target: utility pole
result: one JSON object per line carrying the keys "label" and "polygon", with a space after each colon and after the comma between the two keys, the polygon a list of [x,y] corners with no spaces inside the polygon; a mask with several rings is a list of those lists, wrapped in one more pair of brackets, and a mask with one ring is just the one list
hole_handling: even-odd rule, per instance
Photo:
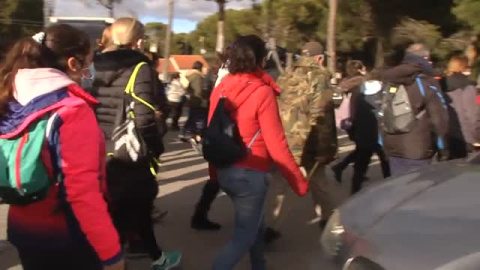
{"label": "utility pole", "polygon": [[328,23],[327,40],[328,64],[328,68],[334,79],[336,79],[336,27],[336,23],[338,4],[338,0],[329,0],[329,16]]}
{"label": "utility pole", "polygon": [[43,3],[44,26],[46,27],[49,23],[49,18],[53,15],[54,5],[54,0],[44,0]]}
{"label": "utility pole", "polygon": [[165,46],[164,56],[162,78],[165,82],[168,78],[168,68],[169,64],[171,39],[171,34],[173,27],[174,6],[174,0],[168,0],[168,23],[166,31]]}

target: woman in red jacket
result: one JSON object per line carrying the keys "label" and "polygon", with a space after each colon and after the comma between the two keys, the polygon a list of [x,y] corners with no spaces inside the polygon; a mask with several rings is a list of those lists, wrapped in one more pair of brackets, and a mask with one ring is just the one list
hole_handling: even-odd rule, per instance
{"label": "woman in red jacket", "polygon": [[[224,95],[228,100],[227,105],[232,117],[237,123],[240,135],[246,146],[253,142],[251,149],[246,157],[230,167],[215,170],[211,168],[211,179],[218,179],[221,189],[226,192],[233,202],[235,214],[235,225],[233,238],[229,242],[220,252],[214,264],[213,270],[228,270],[233,269],[246,253],[250,252],[252,270],[265,270],[265,265],[263,245],[264,233],[264,202],[268,187],[268,174],[274,162],[297,195],[304,196],[308,189],[308,182],[296,164],[287,144],[278,111],[276,95],[279,91],[272,79],[263,70],[266,53],[265,43],[258,36],[244,36],[238,38],[232,46],[228,54],[228,68],[230,73],[214,90],[210,99],[211,104],[209,116],[210,121],[220,96]],[[254,137],[259,131],[259,136]]]}

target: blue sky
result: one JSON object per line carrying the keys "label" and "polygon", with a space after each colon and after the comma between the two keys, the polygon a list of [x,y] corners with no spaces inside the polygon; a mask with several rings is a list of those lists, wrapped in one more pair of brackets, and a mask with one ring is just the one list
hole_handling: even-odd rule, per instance
{"label": "blue sky", "polygon": [[[189,32],[195,29],[197,23],[207,16],[214,14],[217,10],[217,5],[214,1],[198,0],[175,0],[175,11],[174,32],[180,33],[183,32]],[[167,0],[123,0],[122,4],[118,5],[115,12],[117,16],[133,16],[139,18],[143,23],[159,21],[167,23]],[[96,0],[55,0],[54,16],[94,16],[103,17],[109,15],[106,9],[96,4]],[[236,0],[227,4],[227,8],[238,9],[248,8],[252,5],[250,0]]]}

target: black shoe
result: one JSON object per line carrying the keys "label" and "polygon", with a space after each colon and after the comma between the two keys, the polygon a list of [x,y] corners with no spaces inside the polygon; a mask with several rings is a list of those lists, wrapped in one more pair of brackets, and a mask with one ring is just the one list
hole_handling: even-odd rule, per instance
{"label": "black shoe", "polygon": [[205,231],[217,231],[221,229],[221,225],[217,223],[211,221],[207,218],[203,218],[193,217],[191,223],[191,228],[196,230]]}
{"label": "black shoe", "polygon": [[264,237],[265,239],[265,244],[270,244],[275,241],[279,239],[282,236],[280,232],[273,229],[273,228],[267,227],[269,228],[266,228]]}
{"label": "black shoe", "polygon": [[337,165],[333,166],[331,168],[334,174],[335,178],[335,179],[338,183],[342,183],[342,178],[343,170]]}
{"label": "black shoe", "polygon": [[320,220],[319,225],[321,231],[323,231],[325,228],[328,222],[328,220]]}

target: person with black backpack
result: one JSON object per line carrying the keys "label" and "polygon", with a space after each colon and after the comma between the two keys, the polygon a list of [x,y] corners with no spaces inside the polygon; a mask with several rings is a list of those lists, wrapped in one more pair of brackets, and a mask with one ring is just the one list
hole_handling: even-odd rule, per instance
{"label": "person with black backpack", "polygon": [[149,59],[138,49],[141,45],[144,34],[144,25],[132,18],[118,18],[112,26],[112,37],[114,46],[101,54],[95,56],[94,61],[97,72],[92,93],[100,103],[95,109],[96,116],[106,139],[108,155],[106,175],[110,202],[109,208],[115,225],[120,235],[122,244],[128,243],[130,253],[148,253],[153,262],[152,270],[170,269],[178,265],[181,260],[181,252],[165,252],[159,246],[155,237],[152,213],[158,192],[158,185],[155,177],[157,164],[155,160],[163,150],[163,146],[156,119],[156,98],[155,93],[158,81],[156,73],[151,67]]}
{"label": "person with black backpack", "polygon": [[280,92],[273,80],[263,69],[267,52],[264,41],[256,36],[240,36],[228,52],[229,73],[213,91],[210,100],[209,123],[203,137],[203,153],[210,166],[211,181],[218,181],[220,187],[232,200],[235,213],[235,221],[233,237],[218,255],[213,267],[214,270],[233,269],[249,251],[253,270],[265,270],[264,247],[264,205],[269,183],[269,172],[275,163],[294,191],[301,196],[307,195],[308,182],[295,161],[287,143],[279,114],[276,95]]}
{"label": "person with black backpack", "polygon": [[429,60],[430,52],[423,44],[413,44],[407,49],[403,62],[399,65],[385,71],[382,75],[384,84],[383,89],[384,94],[381,115],[381,120],[384,137],[384,149],[389,158],[392,175],[397,175],[406,173],[412,170],[428,166],[431,162],[433,156],[438,153],[440,160],[448,159],[448,145],[446,137],[448,133],[449,121],[447,106],[439,84],[434,78],[437,74]]}

